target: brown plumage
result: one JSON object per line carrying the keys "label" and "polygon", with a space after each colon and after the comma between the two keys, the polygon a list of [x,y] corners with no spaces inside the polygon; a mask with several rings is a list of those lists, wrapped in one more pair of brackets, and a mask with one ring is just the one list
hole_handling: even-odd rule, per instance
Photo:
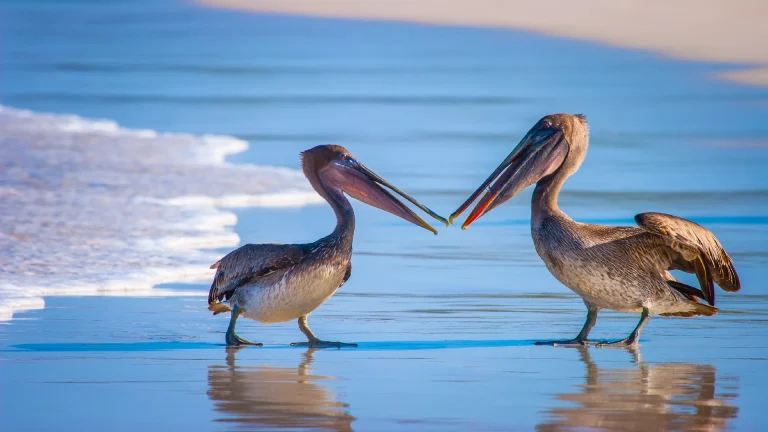
{"label": "brown plumage", "polygon": [[[559,193],[566,179],[578,170],[586,154],[589,139],[586,119],[583,115],[555,114],[546,116],[536,123],[507,158],[449,219],[454,219],[487,189],[462,226],[465,230],[470,224],[532,184],[536,184],[532,199],[532,215],[531,230],[536,250],[551,273],[561,282],[583,298],[588,310],[587,320],[577,338],[555,343],[584,344],[600,310],[605,309],[642,314],[640,322],[630,336],[616,343],[623,345],[635,344],[644,325],[652,314],[687,317],[716,314],[714,284],[726,291],[739,291],[740,285],[733,263],[714,234],[692,221],[661,213],[643,213],[634,217],[639,228],[595,225],[576,222],[559,209],[557,201]],[[678,282],[670,273],[671,269],[696,274],[701,289]],[[699,303],[699,298],[704,299],[708,304]]]}
{"label": "brown plumage", "polygon": [[704,299],[711,305],[715,306],[715,295],[713,282],[725,291],[735,292],[740,290],[740,282],[732,261],[716,237],[708,230],[700,225],[685,219],[662,213],[642,213],[634,217],[636,222],[641,228],[672,241],[667,244],[682,255],[686,262],[676,262],[672,269],[685,271],[691,273],[691,265],[701,285]]}
{"label": "brown plumage", "polygon": [[306,253],[304,245],[284,244],[248,244],[231,252],[210,267],[217,270],[208,295],[208,303],[213,304],[218,301],[229,300],[237,288],[244,285],[255,283],[260,278],[272,273],[292,267],[299,263]]}
{"label": "brown plumage", "polygon": [[302,153],[302,167],[305,175],[317,193],[327,201],[336,214],[337,223],[333,233],[312,243],[302,244],[247,244],[232,252],[210,267],[216,271],[208,296],[209,310],[216,314],[232,310],[232,317],[226,335],[228,345],[251,344],[234,334],[235,321],[239,315],[267,324],[298,319],[299,328],[307,337],[309,346],[331,346],[354,345],[322,341],[313,334],[307,323],[307,316],[331,297],[351,277],[351,257],[355,223],[354,211],[345,194],[363,202],[391,213],[435,233],[434,229],[384,188],[387,187],[435,218],[444,220],[409,196],[392,185],[359,162],[344,147],[333,145],[316,146]]}

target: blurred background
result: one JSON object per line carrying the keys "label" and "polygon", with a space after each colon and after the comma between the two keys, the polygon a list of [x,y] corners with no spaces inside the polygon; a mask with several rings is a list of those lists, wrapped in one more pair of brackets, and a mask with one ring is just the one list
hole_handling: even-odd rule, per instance
{"label": "blurred background", "polygon": [[[81,406],[102,407],[127,430],[140,425],[157,429],[170,417],[192,429],[226,429],[231,422],[253,428],[415,430],[599,427],[611,412],[611,429],[643,423],[632,412],[654,413],[651,429],[711,430],[765,426],[758,397],[765,383],[768,232],[768,120],[766,5],[762,1],[582,2],[343,1],[149,0],[0,0],[0,302],[3,386],[28,388],[21,396],[5,399],[0,426],[40,428],[85,417]],[[221,342],[228,317],[211,318],[204,307],[212,262],[241,243],[311,242],[333,230],[334,213],[311,191],[299,170],[298,152],[321,143],[341,143],[368,166],[440,214],[448,216],[499,163],[540,116],[555,112],[585,113],[590,123],[590,150],[580,171],[566,183],[560,205],[576,221],[631,226],[636,212],[659,211],[691,219],[714,231],[736,264],[744,290],[718,298],[722,313],[711,319],[651,319],[639,353],[543,349],[525,341],[573,336],[584,321],[582,301],[550,276],[533,249],[529,225],[530,190],[479,221],[467,232],[448,227],[437,238],[385,213],[358,204],[353,278],[312,317],[317,334],[362,343],[359,351],[303,353],[298,350],[245,350],[225,358]],[[107,380],[107,390],[84,390],[79,405],[42,419],[23,419],[24,407],[46,392],[43,408],[65,403],[62,389],[49,383]],[[317,404],[259,394],[265,382],[301,383],[314,367],[320,376],[312,385]],[[279,346],[300,339],[294,323],[266,327],[240,320],[242,336]],[[623,336],[635,325],[636,316],[605,313],[595,330],[596,337]],[[143,424],[121,405],[129,396],[142,398]],[[267,400],[283,408],[265,413],[244,406]],[[606,404],[624,391],[637,396],[623,404]],[[241,382],[236,393],[221,392],[230,380]],[[147,379],[141,389],[116,382]],[[651,375],[679,377],[649,384]]]}

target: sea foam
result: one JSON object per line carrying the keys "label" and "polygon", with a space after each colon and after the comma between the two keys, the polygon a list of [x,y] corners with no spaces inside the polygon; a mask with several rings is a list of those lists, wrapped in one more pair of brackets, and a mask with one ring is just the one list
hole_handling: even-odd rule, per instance
{"label": "sea foam", "polygon": [[155,285],[167,282],[198,282],[210,280],[213,272],[207,268],[221,256],[212,249],[234,247],[241,241],[232,229],[237,216],[219,208],[258,206],[270,207],[299,206],[321,201],[300,172],[286,168],[228,164],[225,159],[227,155],[247,150],[248,143],[233,137],[221,136],[159,133],[155,131],[122,128],[115,121],[87,119],[76,116],[44,114],[0,106],[0,321],[10,319],[16,311],[43,308],[43,295],[140,295],[205,294],[201,291],[184,292],[153,289]]}

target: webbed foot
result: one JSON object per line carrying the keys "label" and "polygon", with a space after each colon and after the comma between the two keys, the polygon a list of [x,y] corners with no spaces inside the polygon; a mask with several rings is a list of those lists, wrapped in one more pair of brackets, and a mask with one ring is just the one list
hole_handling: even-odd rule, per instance
{"label": "webbed foot", "polygon": [[239,305],[235,305],[231,312],[231,316],[229,325],[226,332],[225,339],[227,346],[233,347],[244,346],[264,346],[260,343],[254,343],[243,339],[236,335],[235,330],[236,322],[239,315],[243,312]]}
{"label": "webbed foot", "polygon": [[600,342],[595,345],[598,348],[604,348],[602,347],[611,348],[609,347],[617,348],[621,348],[634,347],[638,345],[638,338],[632,337],[631,336],[617,341],[609,342]]}
{"label": "webbed foot", "polygon": [[618,348],[634,347],[638,345],[640,335],[644,327],[649,320],[650,316],[650,312],[647,308],[643,308],[640,320],[635,329],[631,332],[629,336],[620,340],[612,342],[603,342],[596,345],[597,348],[606,347],[620,347]]}
{"label": "webbed foot", "polygon": [[256,343],[245,340],[233,333],[227,333],[226,338],[226,344],[231,347],[233,346],[237,347],[238,346],[263,346],[263,343]]}
{"label": "webbed foot", "polygon": [[308,324],[306,315],[298,318],[298,323],[299,327],[302,332],[307,337],[308,341],[306,342],[299,342],[291,343],[290,346],[316,348],[335,348],[339,349],[343,347],[357,347],[357,344],[351,343],[334,342],[324,341],[317,338],[311,330]]}

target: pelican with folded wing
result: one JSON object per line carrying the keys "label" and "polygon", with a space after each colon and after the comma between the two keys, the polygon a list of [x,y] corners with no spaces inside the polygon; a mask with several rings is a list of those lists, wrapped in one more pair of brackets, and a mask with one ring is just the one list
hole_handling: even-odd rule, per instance
{"label": "pelican with folded wing", "polygon": [[[577,171],[585,157],[589,141],[587,120],[583,115],[555,114],[546,116],[536,123],[512,152],[491,175],[450,218],[451,222],[489,188],[462,225],[463,230],[479,218],[532,184],[537,183],[532,198],[531,232],[536,251],[554,276],[583,299],[587,309],[586,322],[578,335],[571,340],[539,342],[543,344],[584,345],[601,309],[642,314],[639,323],[628,337],[609,344],[626,346],[636,344],[643,328],[652,314],[687,317],[716,315],[714,283],[728,293],[740,290],[739,279],[731,260],[716,237],[707,229],[689,220],[661,213],[643,213],[634,217],[638,227],[603,226],[576,222],[559,209],[557,201],[560,190],[567,178]],[[678,281],[670,274],[671,269],[696,274],[700,288],[693,287]]]}
{"label": "pelican with folded wing", "polygon": [[301,154],[303,171],[312,186],[333,208],[337,219],[336,227],[330,235],[308,244],[247,244],[230,253],[212,266],[216,272],[208,297],[209,308],[215,314],[231,310],[231,319],[226,334],[226,344],[231,345],[260,345],[246,341],[235,334],[236,319],[241,316],[266,324],[284,322],[296,319],[308,342],[291,344],[315,347],[339,347],[356,345],[323,341],[316,337],[307,323],[308,315],[330,298],[352,276],[351,258],[355,221],[353,209],[345,194],[372,206],[384,210],[437,234],[434,229],[384,188],[388,188],[403,197],[428,214],[447,225],[447,221],[389,183],[362,164],[343,147],[334,145],[320,145]]}

